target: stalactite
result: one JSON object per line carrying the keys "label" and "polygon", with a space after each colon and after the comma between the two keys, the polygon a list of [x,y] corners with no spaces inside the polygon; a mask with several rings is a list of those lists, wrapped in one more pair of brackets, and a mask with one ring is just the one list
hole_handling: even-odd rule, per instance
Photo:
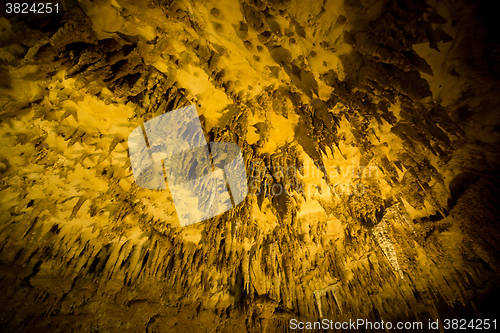
{"label": "stalactite", "polygon": [[391,265],[395,273],[397,273],[403,280],[403,272],[400,268],[397,257],[396,251],[393,243],[388,233],[387,228],[387,220],[383,218],[381,222],[380,222],[373,228],[372,233],[373,237],[382,250],[387,259]]}

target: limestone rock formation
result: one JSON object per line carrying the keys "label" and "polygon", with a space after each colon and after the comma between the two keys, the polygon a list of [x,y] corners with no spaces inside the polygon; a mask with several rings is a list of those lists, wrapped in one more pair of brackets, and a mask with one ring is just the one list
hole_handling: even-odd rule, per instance
{"label": "limestone rock formation", "polygon": [[[0,330],[8,332],[192,332],[293,332],[289,321],[314,322],[326,319],[338,322],[360,319],[390,322],[422,322],[426,332],[429,321],[452,319],[496,319],[495,303],[499,296],[500,238],[499,110],[500,44],[495,32],[496,19],[488,2],[395,0],[314,0],[305,2],[297,0],[53,0],[59,6],[50,13],[2,13],[0,23]],[[243,203],[221,215],[186,227],[180,227],[170,190],[146,190],[135,185],[126,139],[134,128],[159,115],[193,103],[197,108],[208,142],[232,142],[242,149],[250,191]]]}

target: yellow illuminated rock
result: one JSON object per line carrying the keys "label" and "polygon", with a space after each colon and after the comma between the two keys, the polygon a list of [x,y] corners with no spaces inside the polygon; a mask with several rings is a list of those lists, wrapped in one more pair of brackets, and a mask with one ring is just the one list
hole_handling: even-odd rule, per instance
{"label": "yellow illuminated rock", "polygon": [[[440,331],[447,331],[446,320],[488,319],[493,329],[500,283],[499,178],[500,104],[500,42],[496,34],[496,12],[487,2],[395,0],[300,1],[296,0],[53,0],[53,13],[14,12],[20,7],[5,5],[0,20],[0,299],[0,332],[291,332],[303,326],[317,332],[337,327],[314,327],[314,322],[342,323],[362,319],[373,322],[397,323],[423,323],[422,331],[438,332],[428,324],[439,319]],[[170,189],[154,190],[141,188],[135,183],[127,139],[134,129],[163,113],[195,104],[207,142],[232,142],[241,148],[248,180],[248,197],[234,208],[200,223],[181,228]],[[201,200],[194,197],[181,208],[194,211]],[[371,331],[366,325],[351,331]]]}

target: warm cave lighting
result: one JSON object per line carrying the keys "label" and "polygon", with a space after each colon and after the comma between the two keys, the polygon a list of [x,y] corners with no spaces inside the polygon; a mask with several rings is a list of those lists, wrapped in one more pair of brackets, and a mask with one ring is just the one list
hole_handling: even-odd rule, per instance
{"label": "warm cave lighting", "polygon": [[489,1],[441,0],[72,0],[20,1],[4,0],[0,4],[0,332],[478,332],[498,330],[499,318],[496,303],[500,296],[500,43],[497,11]]}

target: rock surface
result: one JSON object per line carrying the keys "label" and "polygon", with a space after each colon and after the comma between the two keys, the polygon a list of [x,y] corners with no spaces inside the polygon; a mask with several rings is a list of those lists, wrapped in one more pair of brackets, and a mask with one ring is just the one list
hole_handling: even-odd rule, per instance
{"label": "rock surface", "polygon": [[[421,321],[425,328],[429,320],[491,318],[498,314],[491,305],[499,298],[500,233],[499,112],[500,44],[494,30],[495,19],[487,2],[394,0],[299,1],[295,0],[185,1],[167,0],[61,0],[58,14],[11,14],[0,18],[0,293],[2,331],[183,332],[266,332],[289,331],[292,317],[301,321],[368,319],[372,321]],[[196,104],[208,141],[237,143],[243,152],[250,192],[244,202],[220,216],[186,227],[180,227],[169,190],[145,190],[135,185],[128,153],[127,138],[132,130],[151,118],[188,104]]]}

